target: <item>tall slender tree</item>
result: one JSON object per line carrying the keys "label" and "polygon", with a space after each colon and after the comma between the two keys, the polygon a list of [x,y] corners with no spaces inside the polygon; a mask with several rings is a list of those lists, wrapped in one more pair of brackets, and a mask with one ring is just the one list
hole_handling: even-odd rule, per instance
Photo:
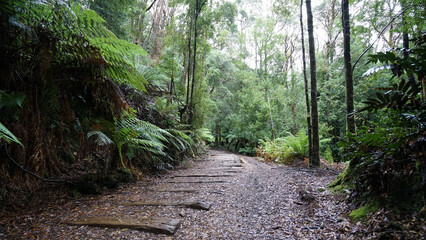
{"label": "tall slender tree", "polygon": [[315,46],[313,28],[313,18],[311,4],[311,0],[306,0],[307,20],[308,29],[309,47],[310,62],[311,94],[311,104],[312,108],[311,110],[312,132],[312,151],[310,161],[311,166],[319,166],[320,161],[319,156],[319,128],[318,113],[317,92],[316,69]]}
{"label": "tall slender tree", "polygon": [[189,123],[192,123],[193,113],[194,103],[193,99],[194,95],[195,80],[196,72],[196,66],[197,46],[197,39],[198,31],[197,26],[198,22],[198,18],[204,5],[207,3],[207,0],[196,0],[195,2],[195,6],[194,27],[194,47],[193,60],[192,65],[193,63],[192,70],[192,75],[191,92],[190,105],[189,103],[190,109],[189,116]]}
{"label": "tall slender tree", "polygon": [[347,125],[347,131],[351,132],[355,132],[354,106],[353,93],[353,80],[351,59],[350,48],[350,32],[349,9],[349,0],[342,0],[342,20],[344,48],[344,64],[345,72],[346,94],[346,101],[347,121],[346,119]]}
{"label": "tall slender tree", "polygon": [[[410,50],[409,43],[409,36],[407,26],[406,18],[407,12],[406,14],[407,8],[406,10],[406,5],[405,1],[401,1],[401,6],[403,10],[402,17],[402,22],[404,26],[403,29],[403,46],[404,50],[403,55],[404,53],[404,59],[408,59],[409,57],[409,48]],[[409,77],[410,82],[413,88],[415,87],[417,83],[413,74],[410,74]]]}
{"label": "tall slender tree", "polygon": [[302,51],[303,71],[304,80],[305,88],[305,98],[306,102],[307,118],[308,134],[309,154],[308,152],[309,157],[311,157],[312,151],[312,132],[311,115],[309,99],[309,92],[307,75],[306,70],[306,66],[305,47],[304,36],[303,15],[303,0],[301,0],[300,3],[300,21],[301,35]]}

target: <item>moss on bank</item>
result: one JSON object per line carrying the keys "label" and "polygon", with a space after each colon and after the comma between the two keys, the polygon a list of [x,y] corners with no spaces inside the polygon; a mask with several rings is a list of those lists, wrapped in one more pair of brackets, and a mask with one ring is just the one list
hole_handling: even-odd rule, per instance
{"label": "moss on bank", "polygon": [[359,221],[365,219],[366,216],[371,213],[375,212],[379,210],[379,204],[376,202],[371,202],[373,203],[368,203],[361,207],[352,211],[349,216],[349,218],[353,221]]}

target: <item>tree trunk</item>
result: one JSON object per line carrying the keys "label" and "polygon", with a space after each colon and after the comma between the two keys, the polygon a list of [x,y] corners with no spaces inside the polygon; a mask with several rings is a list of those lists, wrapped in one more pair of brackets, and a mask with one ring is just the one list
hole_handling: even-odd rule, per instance
{"label": "tree trunk", "polygon": [[312,151],[312,133],[311,116],[309,99],[308,78],[307,80],[306,65],[305,48],[304,37],[303,16],[303,0],[301,0],[300,5],[300,22],[301,32],[302,52],[303,68],[303,72],[305,87],[305,96],[307,113],[307,117],[308,135],[309,150],[308,154],[310,159],[311,159]]}
{"label": "tree trunk", "polygon": [[188,59],[187,74],[187,78],[186,83],[187,81],[186,88],[186,96],[185,109],[187,109],[189,103],[190,87],[191,66],[191,46],[192,30],[192,26],[193,22],[192,21],[192,16],[190,22],[190,27],[188,37]]}
{"label": "tree trunk", "polygon": [[[409,57],[409,51],[408,53],[409,47],[409,39],[408,30],[406,29],[406,25],[405,12],[403,12],[402,17],[402,21],[404,25],[403,36],[404,59],[408,59]],[[413,74],[410,74],[409,77],[410,82],[412,87],[415,88],[417,84],[415,78]],[[405,3],[401,3],[402,10],[406,8]]]}
{"label": "tree trunk", "polygon": [[342,23],[344,40],[344,62],[345,72],[346,94],[346,98],[347,120],[347,131],[351,132],[355,132],[354,105],[353,96],[353,88],[352,69],[350,49],[350,32],[349,9],[349,0],[342,0]]}
{"label": "tree trunk", "polygon": [[190,100],[189,107],[190,105],[189,114],[189,122],[191,125],[193,118],[193,106],[194,88],[195,82],[196,68],[196,64],[197,44],[197,23],[199,12],[198,13],[199,3],[200,5],[199,0],[196,0],[195,18],[194,25],[194,49],[193,58],[192,65],[193,63],[192,70],[192,74],[191,93]]}
{"label": "tree trunk", "polygon": [[269,111],[270,116],[271,130],[272,139],[275,139],[276,137],[275,132],[273,119],[271,106],[270,102],[269,93],[267,89],[266,90],[267,100]]}
{"label": "tree trunk", "polygon": [[216,131],[215,138],[215,147],[219,147],[220,141],[220,126],[217,120],[215,123],[215,133]]}
{"label": "tree trunk", "polygon": [[316,70],[315,47],[313,29],[313,19],[311,5],[311,0],[306,0],[307,18],[308,31],[309,43],[310,67],[311,79],[311,104],[312,108],[311,112],[312,120],[312,154],[310,160],[310,165],[315,167],[319,166],[320,161],[319,156],[319,128],[318,115],[317,92]]}
{"label": "tree trunk", "polygon": [[198,18],[201,12],[201,10],[204,5],[207,1],[208,0],[196,0],[195,12],[194,27],[194,47],[193,60],[192,65],[193,63],[192,75],[191,94],[189,106],[190,106],[189,119],[189,123],[192,124],[194,111],[193,113],[194,108],[193,104],[194,104],[193,100],[194,94],[195,79],[196,71],[196,65],[197,45],[197,33],[198,35],[197,28],[197,24]]}
{"label": "tree trunk", "polygon": [[289,58],[290,66],[290,78],[292,93],[292,100],[291,105],[293,122],[292,133],[294,135],[296,135],[298,131],[297,126],[297,103],[296,84],[296,80],[293,73],[293,58],[291,57]]}
{"label": "tree trunk", "polygon": [[[169,92],[170,96],[170,102],[173,102],[173,92],[175,83],[174,82],[174,53],[173,51],[172,58],[172,70],[171,75],[170,88]],[[173,38],[173,42],[174,44],[174,40]]]}

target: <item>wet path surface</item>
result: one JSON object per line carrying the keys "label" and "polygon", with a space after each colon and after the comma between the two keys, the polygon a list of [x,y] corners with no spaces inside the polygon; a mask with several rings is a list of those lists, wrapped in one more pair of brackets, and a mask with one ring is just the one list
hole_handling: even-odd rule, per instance
{"label": "wet path surface", "polygon": [[[222,151],[209,150],[208,155],[204,160],[192,162],[189,167],[171,171],[159,178],[138,182],[101,196],[87,197],[66,203],[62,206],[53,206],[33,214],[26,215],[2,225],[0,239],[26,239],[30,238],[41,239],[348,239],[355,238],[360,226],[350,223],[344,214],[345,206],[341,198],[330,193],[325,186],[336,177],[333,173],[322,170],[297,169],[258,162],[255,158],[245,157]],[[131,219],[138,224],[149,224],[144,219],[160,219],[161,223],[171,220],[177,224],[175,229],[167,234],[133,229],[133,225],[105,227],[101,225],[96,227],[85,224],[76,226],[65,224],[66,222],[90,218],[107,218],[123,222],[122,219]],[[204,209],[192,206],[194,202],[209,207]]]}

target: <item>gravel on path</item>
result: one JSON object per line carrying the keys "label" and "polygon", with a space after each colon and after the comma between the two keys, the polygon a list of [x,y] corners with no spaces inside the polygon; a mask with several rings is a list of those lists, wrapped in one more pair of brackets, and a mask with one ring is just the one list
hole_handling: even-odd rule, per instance
{"label": "gravel on path", "polygon": [[[0,219],[0,239],[186,239],[360,239],[365,232],[363,225],[351,223],[347,217],[347,209],[342,197],[331,193],[326,187],[337,175],[322,169],[315,170],[299,169],[260,162],[255,158],[237,155],[225,151],[209,150],[206,160],[193,161],[189,167],[177,169],[157,178],[128,185],[116,191],[98,196],[88,196],[68,202],[62,206],[53,206],[22,216],[11,217],[5,222]],[[119,216],[128,218],[149,217],[159,217],[172,218],[181,220],[181,226],[172,236],[127,229],[115,229],[81,226],[69,226],[61,222],[87,217],[116,217]],[[185,201],[189,199],[211,202],[212,206],[209,211],[173,206],[127,206],[120,203],[132,201],[179,200]]]}

